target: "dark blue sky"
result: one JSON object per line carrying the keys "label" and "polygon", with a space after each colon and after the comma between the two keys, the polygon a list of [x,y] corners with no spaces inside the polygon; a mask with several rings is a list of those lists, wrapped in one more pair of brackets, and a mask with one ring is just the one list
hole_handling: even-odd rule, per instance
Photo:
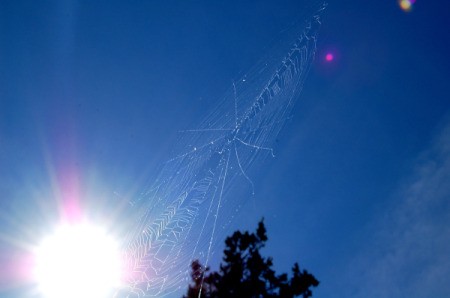
{"label": "dark blue sky", "polygon": [[[450,274],[448,255],[450,234],[449,201],[450,156],[449,121],[450,36],[449,5],[446,1],[417,1],[410,12],[402,11],[396,1],[331,1],[323,14],[315,61],[291,117],[274,145],[276,157],[265,161],[249,174],[255,186],[255,196],[248,190],[240,193],[243,206],[230,228],[253,229],[260,218],[265,217],[269,239],[266,253],[273,256],[277,269],[287,271],[296,260],[316,275],[322,284],[313,292],[316,297],[442,297],[450,295],[450,288],[443,278]],[[229,87],[266,54],[268,46],[281,37],[280,33],[301,16],[305,6],[314,5],[314,1],[163,1],[73,1],[1,1],[0,8],[0,262],[19,258],[25,244],[34,242],[56,216],[57,187],[77,180],[79,193],[98,216],[122,198],[132,200],[151,183],[162,163],[170,158],[180,130],[196,127]],[[6,290],[12,283],[9,271],[0,273],[0,286]],[[24,289],[5,292],[10,297],[23,297]],[[49,212],[44,217],[35,215],[38,206]],[[334,53],[334,61],[325,62],[326,53]]]}

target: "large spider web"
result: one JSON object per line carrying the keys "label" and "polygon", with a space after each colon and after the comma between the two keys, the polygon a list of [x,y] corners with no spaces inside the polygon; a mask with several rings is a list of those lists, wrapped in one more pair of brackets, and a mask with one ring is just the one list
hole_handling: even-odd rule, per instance
{"label": "large spider web", "polygon": [[290,115],[295,101],[298,97],[315,54],[317,33],[320,23],[319,15],[326,5],[322,4],[318,9],[284,32],[280,41],[256,66],[240,79],[233,83],[230,89],[217,106],[202,122],[197,129],[185,130],[178,145],[179,151],[173,158],[165,162],[155,182],[139,199],[133,202],[134,222],[125,240],[124,251],[127,267],[126,285],[116,293],[116,297],[163,297],[186,288],[189,282],[190,263],[195,259],[199,259],[203,264],[208,265],[217,239],[219,231],[226,224],[227,218],[221,216],[224,208],[236,208],[238,199],[225,195],[236,181],[245,181],[253,188],[253,182],[247,173],[250,167],[268,156],[274,156],[272,146],[279,132]]}

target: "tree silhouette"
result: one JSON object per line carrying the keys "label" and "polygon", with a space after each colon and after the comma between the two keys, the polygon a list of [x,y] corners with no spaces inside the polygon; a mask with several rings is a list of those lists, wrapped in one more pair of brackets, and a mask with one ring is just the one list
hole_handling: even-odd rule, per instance
{"label": "tree silhouette", "polygon": [[226,238],[223,261],[218,272],[210,272],[210,268],[206,268],[197,260],[193,261],[191,265],[191,275],[192,281],[184,298],[254,298],[258,297],[267,298],[281,297],[286,298],[301,296],[305,298],[313,296],[310,288],[318,286],[319,282],[314,276],[305,270],[301,271],[299,266],[296,262],[292,269],[292,277],[289,279],[287,274],[283,274],[277,275],[272,268],[273,262],[271,257],[263,258],[260,253],[260,249],[264,247],[267,240],[266,230],[262,219],[255,233],[235,231],[232,236]]}

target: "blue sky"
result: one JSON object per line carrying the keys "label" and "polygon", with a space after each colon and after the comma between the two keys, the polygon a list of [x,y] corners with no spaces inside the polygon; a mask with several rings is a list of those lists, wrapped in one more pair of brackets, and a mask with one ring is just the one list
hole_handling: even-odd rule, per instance
{"label": "blue sky", "polygon": [[[276,269],[287,271],[296,260],[322,282],[313,294],[318,297],[444,297],[450,295],[450,288],[443,278],[449,275],[450,226],[449,183],[450,174],[449,111],[450,76],[448,2],[417,1],[410,12],[402,11],[396,1],[330,1],[322,17],[315,61],[306,80],[304,89],[286,125],[273,145],[276,158],[268,158],[248,173],[254,185],[254,196],[245,180],[238,181],[240,212],[224,205],[223,214],[235,217],[227,229],[253,229],[260,218],[265,217],[269,240],[265,253],[274,257]],[[301,16],[306,7],[315,1],[227,1],[223,3],[207,1],[124,2],[118,1],[45,1],[1,1],[0,11],[0,262],[5,264],[20,259],[28,244],[32,245],[57,219],[58,188],[77,183],[76,193],[90,209],[91,216],[104,217],[120,202],[134,199],[151,184],[163,162],[171,158],[180,130],[194,128],[219,101],[231,85],[264,57],[269,45],[281,39],[282,32]],[[7,297],[24,297],[24,288],[9,289],[18,282],[6,268],[0,275],[0,286]],[[325,62],[328,52],[334,55],[333,61]],[[218,247],[215,262],[221,257]],[[112,224],[120,230],[120,222]]]}

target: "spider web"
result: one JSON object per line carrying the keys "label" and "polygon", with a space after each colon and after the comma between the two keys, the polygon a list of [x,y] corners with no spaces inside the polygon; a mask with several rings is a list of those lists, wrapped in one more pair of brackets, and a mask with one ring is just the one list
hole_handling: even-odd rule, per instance
{"label": "spider web", "polygon": [[155,182],[139,199],[133,202],[134,222],[125,240],[124,251],[127,267],[126,285],[116,293],[116,297],[163,297],[187,287],[190,277],[189,272],[191,263],[195,258],[208,266],[219,231],[224,225],[226,218],[220,217],[223,207],[231,208],[236,206],[236,199],[226,196],[227,192],[239,178],[245,179],[254,192],[253,182],[247,173],[250,167],[268,156],[274,156],[273,142],[291,113],[295,101],[298,97],[315,54],[317,33],[320,23],[319,13],[326,7],[323,3],[319,9],[284,32],[281,41],[252,69],[240,79],[233,83],[231,87],[214,110],[202,121],[198,128],[182,131],[182,137],[177,147],[182,149],[173,158],[165,162]]}

